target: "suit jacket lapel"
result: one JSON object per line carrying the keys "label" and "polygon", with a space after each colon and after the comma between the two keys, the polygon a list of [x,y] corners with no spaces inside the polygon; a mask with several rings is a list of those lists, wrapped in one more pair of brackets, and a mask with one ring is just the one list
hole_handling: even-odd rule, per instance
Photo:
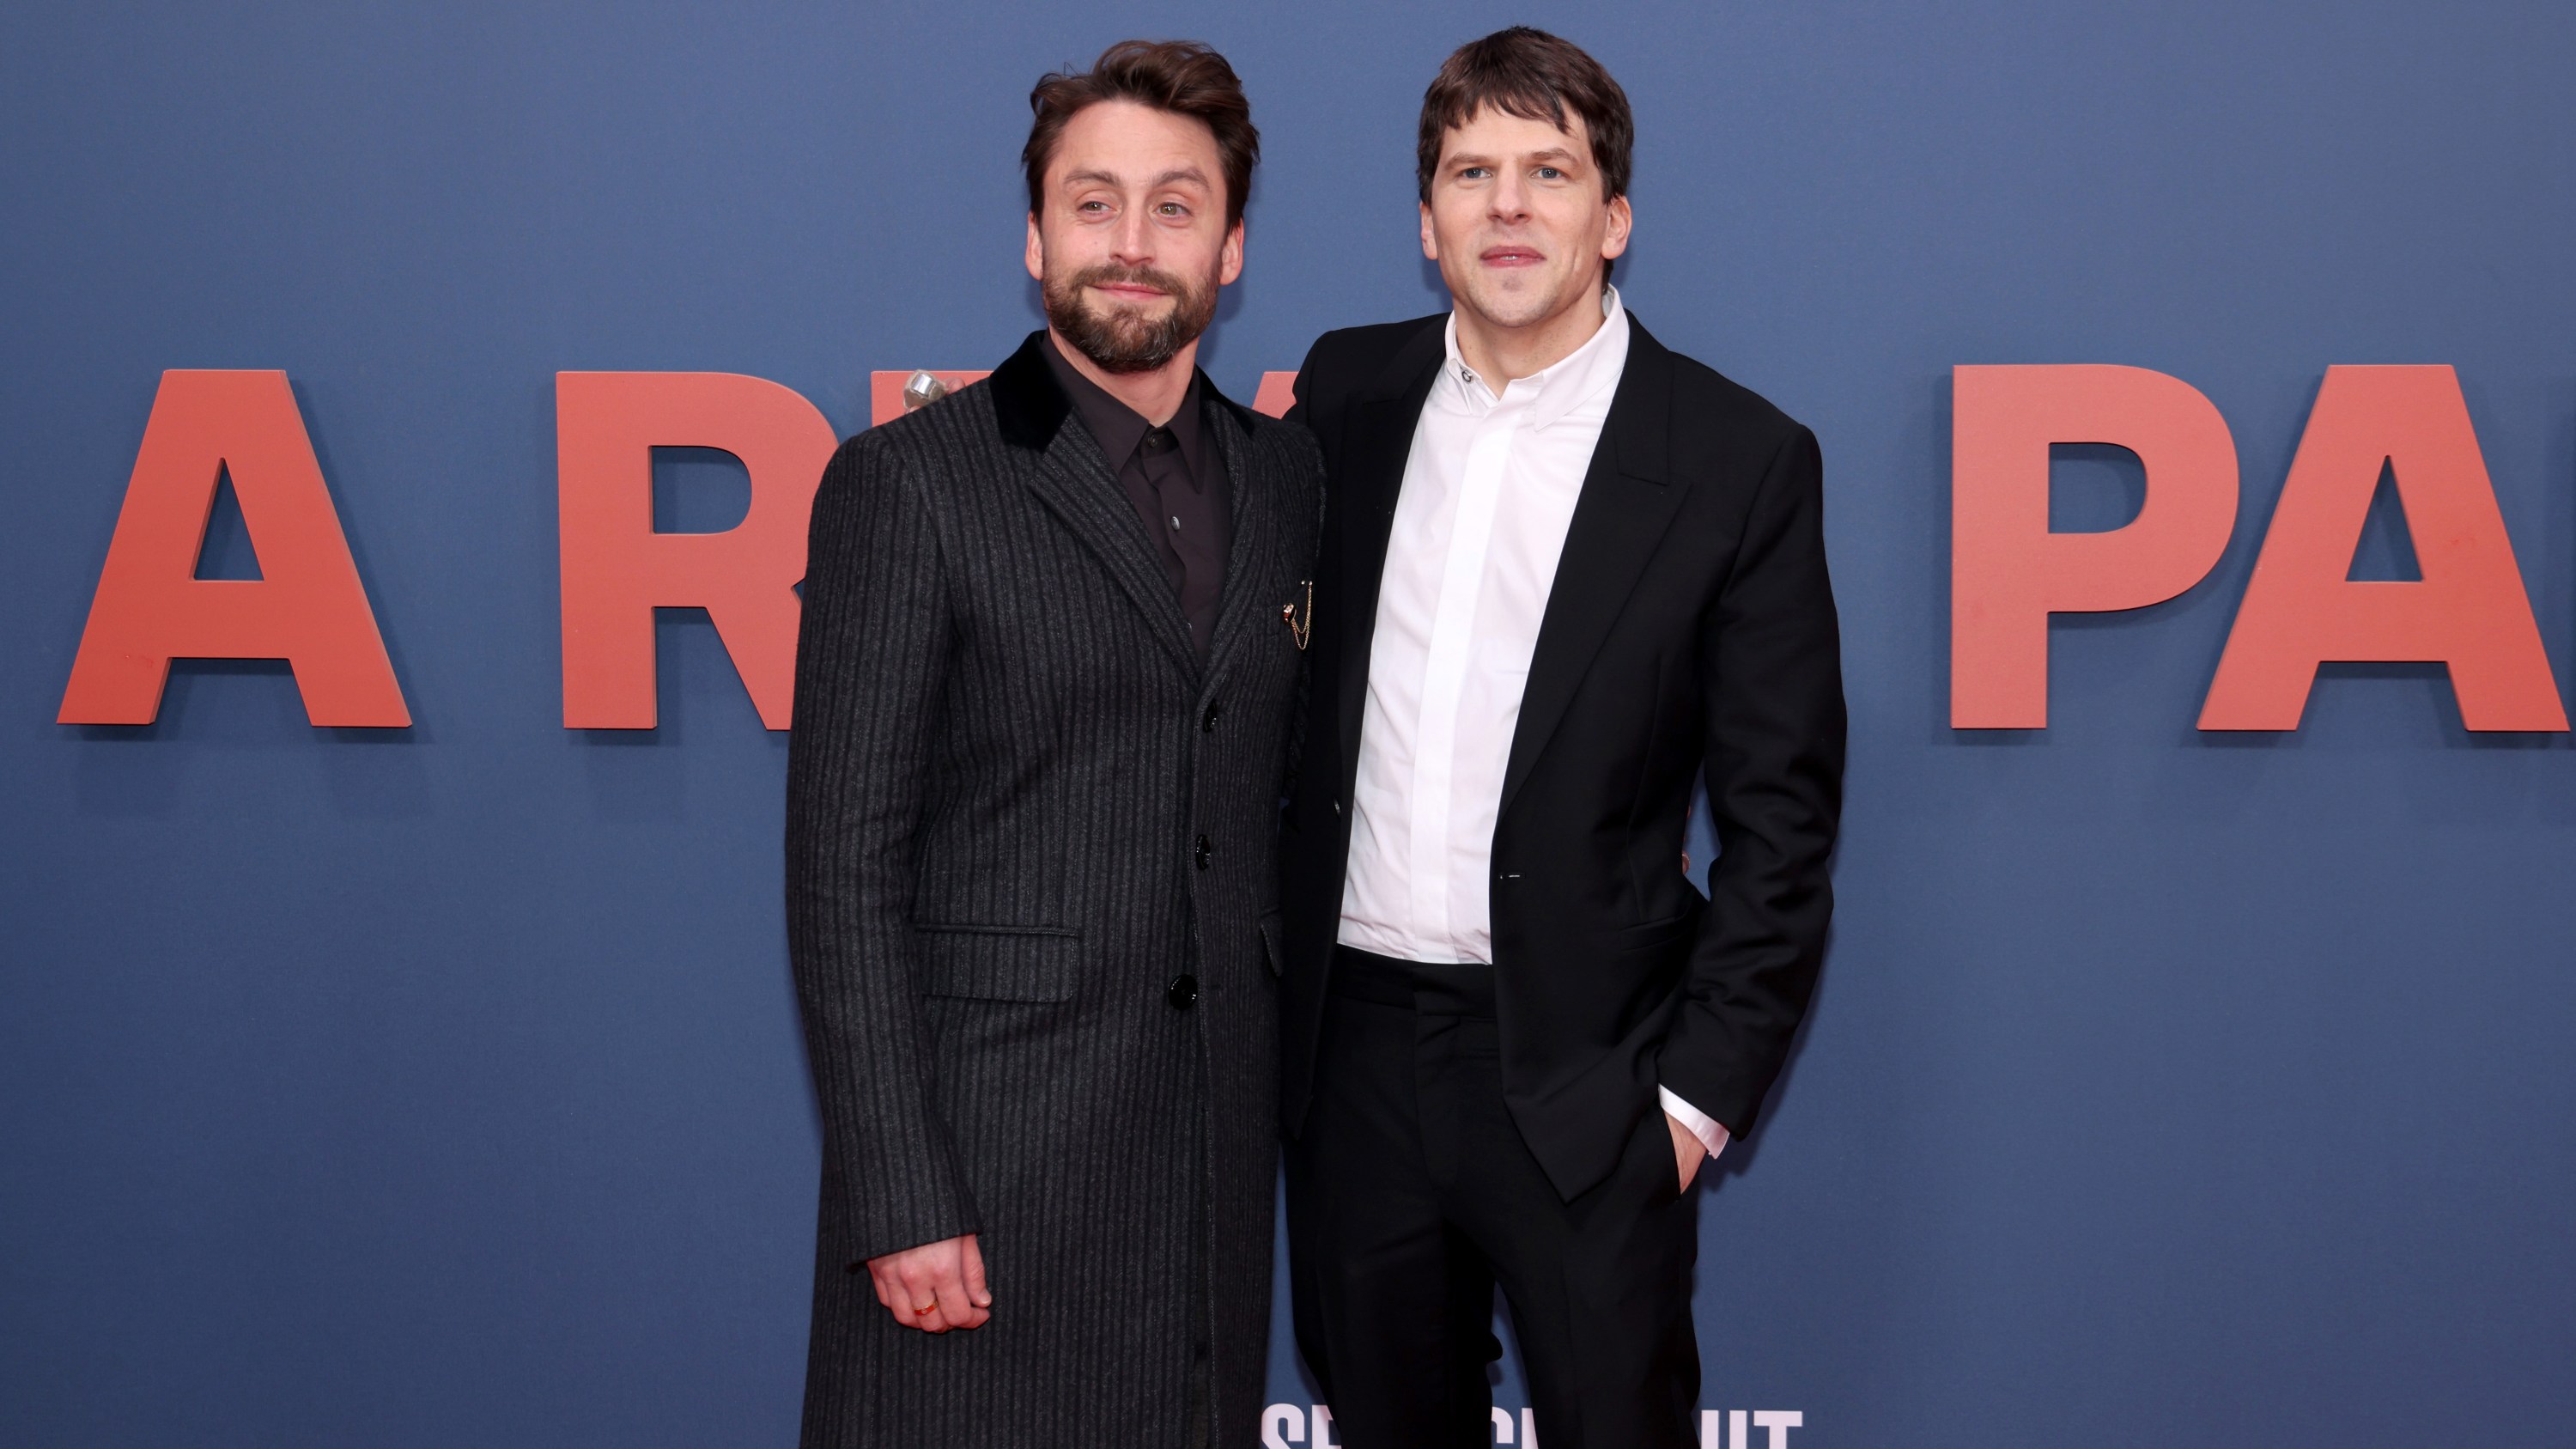
{"label": "suit jacket lapel", "polygon": [[1661,540],[1689,485],[1671,478],[1667,459],[1674,358],[1632,318],[1628,357],[1575,508],[1546,605],[1510,750],[1497,813],[1506,810],[1574,698],[1580,682]]}
{"label": "suit jacket lapel", "polygon": [[1339,515],[1342,590],[1335,627],[1342,642],[1336,700],[1341,769],[1346,786],[1356,767],[1374,633],[1375,612],[1392,525],[1416,427],[1445,355],[1445,323],[1435,318],[1397,352],[1370,391],[1353,405],[1346,458]]}
{"label": "suit jacket lapel", "polygon": [[1150,633],[1184,670],[1196,676],[1200,666],[1166,572],[1124,491],[1095,442],[1080,426],[1063,426],[1072,408],[1037,348],[1051,345],[1040,331],[991,375],[997,421],[1006,442],[1034,453],[1023,480],[1067,528],[1095,554],[1146,619]]}

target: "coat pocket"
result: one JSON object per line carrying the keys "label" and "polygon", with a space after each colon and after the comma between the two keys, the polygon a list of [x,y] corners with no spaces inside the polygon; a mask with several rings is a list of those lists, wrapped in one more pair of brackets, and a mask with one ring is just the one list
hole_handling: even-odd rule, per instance
{"label": "coat pocket", "polygon": [[1051,1002],[1072,1000],[1076,991],[1081,943],[1079,933],[1065,928],[934,923],[913,926],[921,960],[921,986],[926,995],[1002,1001]]}
{"label": "coat pocket", "polygon": [[1650,952],[1664,949],[1675,941],[1695,932],[1706,906],[1702,904],[1693,906],[1677,915],[1617,928],[1614,938],[1616,949],[1625,952]]}

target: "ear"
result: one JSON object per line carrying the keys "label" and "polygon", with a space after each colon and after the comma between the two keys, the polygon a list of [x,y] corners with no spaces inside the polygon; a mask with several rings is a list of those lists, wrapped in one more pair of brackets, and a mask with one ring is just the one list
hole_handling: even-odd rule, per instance
{"label": "ear", "polygon": [[1628,247],[1633,224],[1633,217],[1629,199],[1624,195],[1609,202],[1609,217],[1601,252],[1602,257],[1606,260],[1620,257]]}
{"label": "ear", "polygon": [[1439,256],[1431,209],[1426,202],[1419,205],[1420,215],[1420,234],[1423,253],[1426,259],[1438,262]]}
{"label": "ear", "polygon": [[1219,279],[1220,285],[1228,285],[1238,279],[1243,269],[1245,228],[1242,219],[1238,218],[1230,228],[1221,249]]}
{"label": "ear", "polygon": [[1044,246],[1037,217],[1033,211],[1028,218],[1025,251],[1025,266],[1031,278],[1044,282]]}

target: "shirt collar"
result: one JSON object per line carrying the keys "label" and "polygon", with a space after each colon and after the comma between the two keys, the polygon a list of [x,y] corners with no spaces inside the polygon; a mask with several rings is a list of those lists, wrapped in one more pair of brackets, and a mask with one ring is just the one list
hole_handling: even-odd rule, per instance
{"label": "shirt collar", "polygon": [[1498,398],[1464,361],[1459,350],[1457,321],[1454,309],[1444,326],[1444,361],[1437,393],[1454,409],[1481,414],[1505,401],[1528,399],[1531,425],[1543,427],[1559,420],[1616,383],[1624,368],[1629,329],[1622,300],[1615,287],[1605,286],[1602,301],[1604,324],[1573,352],[1547,369],[1510,383]]}
{"label": "shirt collar", "polygon": [[[1049,333],[1045,352],[1050,368],[1065,391],[1077,417],[1101,449],[1113,471],[1121,470],[1154,425],[1079,371],[1062,354]],[[1192,479],[1201,478],[1199,413],[1203,390],[1196,372],[1173,418],[1165,425],[1177,441],[1184,467]]]}

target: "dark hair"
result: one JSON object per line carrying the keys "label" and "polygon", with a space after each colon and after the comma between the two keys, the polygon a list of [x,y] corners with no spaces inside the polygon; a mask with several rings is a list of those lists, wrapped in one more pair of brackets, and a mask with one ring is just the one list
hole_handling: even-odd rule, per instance
{"label": "dark hair", "polygon": [[1087,72],[1057,71],[1043,76],[1029,95],[1034,118],[1022,155],[1032,215],[1042,210],[1045,176],[1065,127],[1079,111],[1102,101],[1123,100],[1198,120],[1212,131],[1222,167],[1228,227],[1241,219],[1259,152],[1259,137],[1237,75],[1221,55],[1203,42],[1126,40],[1109,46]]}
{"label": "dark hair", "polygon": [[[1426,91],[1420,116],[1417,150],[1417,178],[1420,200],[1428,205],[1447,130],[1466,124],[1488,105],[1506,115],[1548,122],[1568,132],[1567,110],[1580,117],[1608,201],[1627,195],[1632,173],[1634,120],[1626,93],[1600,63],[1574,44],[1533,27],[1513,26],[1464,45],[1448,57]],[[1610,263],[1605,259],[1603,277],[1607,281]]]}

